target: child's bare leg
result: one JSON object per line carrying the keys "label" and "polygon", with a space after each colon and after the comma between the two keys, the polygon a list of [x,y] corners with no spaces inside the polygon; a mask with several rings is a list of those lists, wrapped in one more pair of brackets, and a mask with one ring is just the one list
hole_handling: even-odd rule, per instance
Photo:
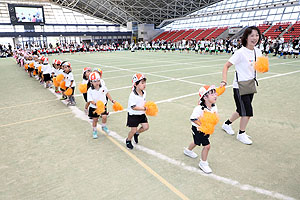
{"label": "child's bare leg", "polygon": [[195,142],[193,142],[189,145],[188,150],[192,151],[196,146],[197,145],[193,143]]}
{"label": "child's bare leg", "polygon": [[201,157],[202,161],[207,161],[208,153],[210,149],[210,144],[209,144],[205,146],[204,146],[202,150]]}
{"label": "child's bare leg", "polygon": [[107,121],[107,115],[102,115],[102,125],[105,125]]}
{"label": "child's bare leg", "polygon": [[131,127],[131,129],[128,135],[127,140],[131,140],[135,133],[136,133],[137,129],[137,127]]}
{"label": "child's bare leg", "polygon": [[[93,118],[93,124],[92,122],[93,128],[93,130],[95,128],[96,130],[97,127],[98,118]],[[95,130],[94,130],[94,131],[95,131]]]}
{"label": "child's bare leg", "polygon": [[143,132],[148,130],[149,128],[149,124],[147,123],[142,123],[142,125],[141,123],[142,127],[140,127],[137,131],[139,134]]}

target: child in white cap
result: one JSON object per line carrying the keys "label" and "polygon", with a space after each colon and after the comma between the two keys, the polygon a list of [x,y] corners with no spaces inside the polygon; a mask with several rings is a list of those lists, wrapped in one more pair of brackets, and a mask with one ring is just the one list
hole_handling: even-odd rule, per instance
{"label": "child in white cap", "polygon": [[199,103],[194,109],[193,112],[190,117],[191,122],[192,126],[192,132],[194,141],[186,148],[184,150],[184,154],[192,158],[196,158],[198,156],[195,152],[191,151],[198,145],[199,146],[203,145],[199,166],[202,171],[206,173],[211,173],[212,171],[207,161],[208,154],[210,147],[209,135],[213,133],[205,133],[201,131],[201,126],[203,126],[206,124],[201,124],[201,120],[200,120],[203,116],[205,112],[209,112],[215,114],[216,116],[217,112],[217,107],[215,104],[217,97],[216,89],[214,85],[209,86],[205,85],[199,89],[199,94],[200,98]]}

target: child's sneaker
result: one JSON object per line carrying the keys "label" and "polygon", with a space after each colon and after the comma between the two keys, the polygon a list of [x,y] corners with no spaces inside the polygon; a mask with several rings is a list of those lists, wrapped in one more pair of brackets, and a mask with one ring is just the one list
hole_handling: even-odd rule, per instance
{"label": "child's sneaker", "polygon": [[193,151],[188,149],[189,148],[184,148],[184,154],[192,158],[196,158],[198,155],[194,152]]}
{"label": "child's sneaker", "polygon": [[133,146],[130,139],[128,142],[126,139],[126,144],[127,148],[132,149],[133,149]]}
{"label": "child's sneaker", "polygon": [[68,98],[65,96],[61,96],[63,97],[59,100],[66,100]]}
{"label": "child's sneaker", "polygon": [[103,125],[102,130],[108,134],[110,132],[108,128],[106,127],[108,126],[104,126]]}
{"label": "child's sneaker", "polygon": [[93,139],[97,139],[98,138],[97,133],[97,131],[93,131]]}
{"label": "child's sneaker", "polygon": [[225,121],[222,126],[222,128],[226,133],[230,135],[234,135],[234,132],[231,126],[231,124],[229,125],[225,124]]}
{"label": "child's sneaker", "polygon": [[199,165],[200,169],[205,173],[207,174],[212,173],[212,171],[210,167],[209,166],[208,162],[206,161],[204,161],[200,160]]}
{"label": "child's sneaker", "polygon": [[135,133],[134,136],[134,140],[136,144],[138,144],[138,140],[139,134]]}
{"label": "child's sneaker", "polygon": [[247,135],[245,131],[244,133],[240,134],[238,132],[237,137],[237,139],[241,142],[245,144],[251,145],[252,143],[252,141],[248,138],[251,137]]}

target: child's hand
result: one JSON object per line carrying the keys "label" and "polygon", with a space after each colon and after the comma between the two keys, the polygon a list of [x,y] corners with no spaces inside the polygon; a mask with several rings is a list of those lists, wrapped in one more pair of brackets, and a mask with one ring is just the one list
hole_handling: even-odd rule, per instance
{"label": "child's hand", "polygon": [[225,87],[227,84],[227,82],[225,81],[221,81],[220,86],[221,87]]}

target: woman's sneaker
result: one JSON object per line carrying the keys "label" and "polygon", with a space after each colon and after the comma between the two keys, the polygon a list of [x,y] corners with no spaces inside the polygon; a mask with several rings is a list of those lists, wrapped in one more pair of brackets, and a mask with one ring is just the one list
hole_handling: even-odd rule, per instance
{"label": "woman's sneaker", "polygon": [[196,158],[198,155],[194,152],[193,151],[188,149],[189,148],[184,148],[184,154],[192,158]]}
{"label": "woman's sneaker", "polygon": [[247,135],[245,131],[244,133],[240,134],[238,132],[237,137],[237,139],[241,142],[245,144],[250,145],[252,144],[252,141],[248,138],[251,137]]}
{"label": "woman's sneaker", "polygon": [[199,165],[200,169],[205,173],[207,174],[212,173],[212,171],[210,167],[209,166],[208,162],[206,161],[204,161],[200,160]]}
{"label": "woman's sneaker", "polygon": [[222,126],[222,128],[226,133],[230,135],[234,135],[235,134],[231,126],[231,124],[229,125],[225,124],[225,121]]}

